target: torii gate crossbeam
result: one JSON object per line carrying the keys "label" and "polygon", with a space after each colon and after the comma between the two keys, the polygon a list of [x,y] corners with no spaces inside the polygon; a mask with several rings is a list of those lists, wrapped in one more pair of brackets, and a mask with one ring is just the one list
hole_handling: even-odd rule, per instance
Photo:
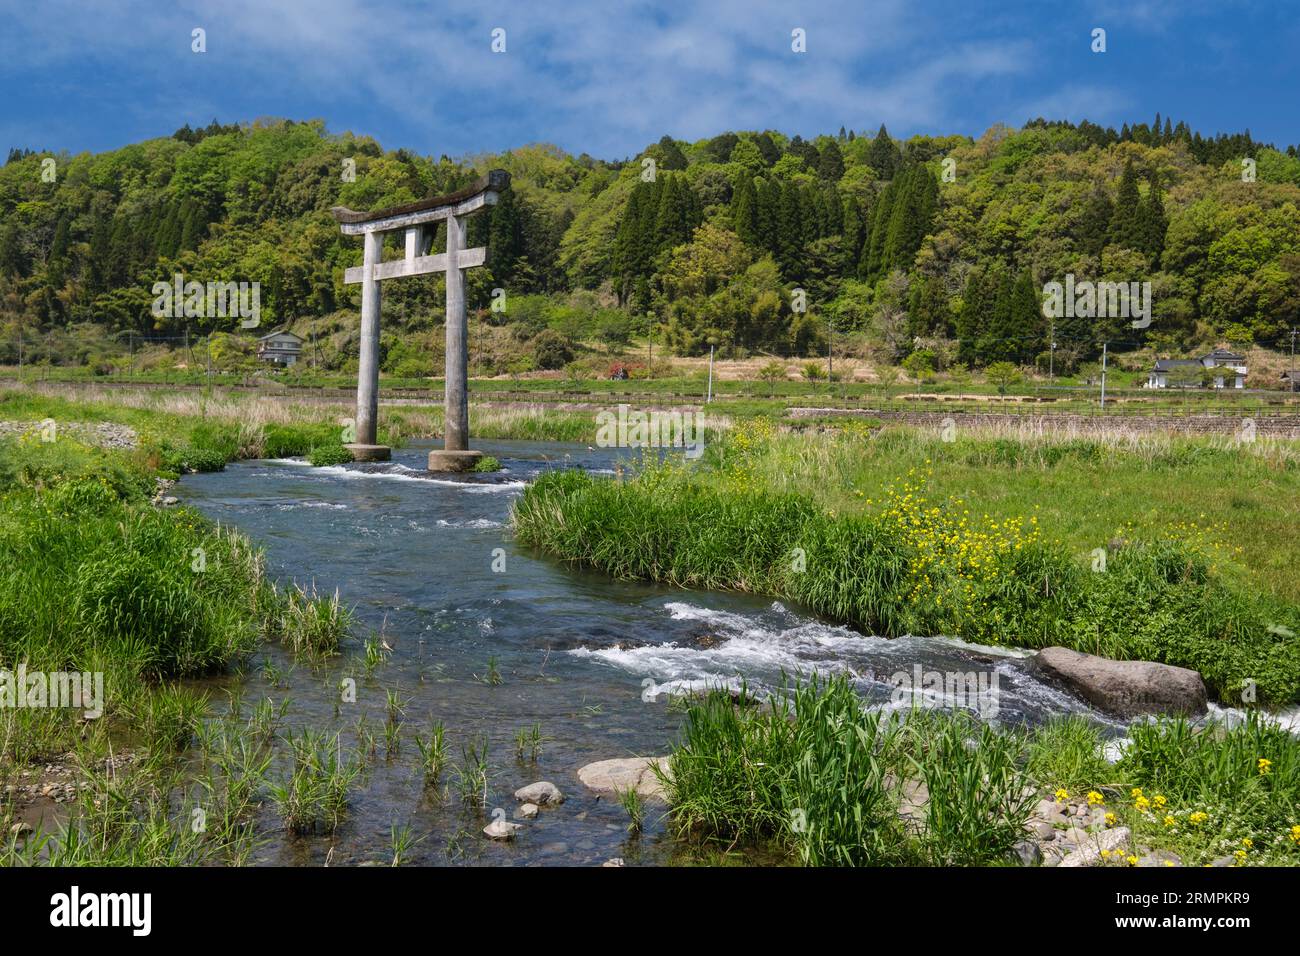
{"label": "torii gate crossbeam", "polygon": [[[460,471],[471,469],[482,453],[469,450],[467,371],[468,363],[467,322],[464,270],[485,264],[486,248],[465,248],[467,217],[496,202],[501,191],[509,185],[509,174],[495,169],[472,186],[451,194],[374,212],[358,212],[339,206],[330,210],[344,234],[364,236],[364,265],[346,269],[344,283],[361,285],[361,325],[355,442],[347,446],[357,460],[388,460],[391,449],[377,443],[378,363],[382,281],[441,272],[446,275],[446,360],[443,450],[429,452],[429,470]],[[404,259],[382,262],[383,235],[397,230],[405,233]],[[447,222],[446,252],[428,256],[437,221]]]}

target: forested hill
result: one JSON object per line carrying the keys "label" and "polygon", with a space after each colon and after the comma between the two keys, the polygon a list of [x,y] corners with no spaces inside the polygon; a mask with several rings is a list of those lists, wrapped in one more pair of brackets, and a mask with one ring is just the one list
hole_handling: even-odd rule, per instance
{"label": "forested hill", "polygon": [[[356,288],[342,286],[343,269],[360,262],[361,242],[341,235],[328,207],[379,208],[456,190],[491,166],[509,170],[514,186],[492,212],[472,220],[470,242],[489,245],[489,266],[469,272],[473,305],[486,308],[494,286],[508,290],[506,319],[545,323],[562,313],[565,336],[615,341],[653,325],[657,339],[683,355],[709,349],[810,354],[821,348],[828,328],[894,361],[921,347],[975,366],[999,360],[1032,363],[1055,335],[1059,368],[1091,357],[1103,340],[1120,350],[1149,345],[1174,353],[1213,340],[1280,346],[1300,319],[1300,155],[1255,143],[1247,133],[1209,137],[1159,118],[1119,130],[1044,121],[968,136],[892,138],[882,126],[874,135],[843,130],[809,140],[773,132],[728,132],[691,144],[666,137],[628,161],[608,162],[542,145],[457,161],[386,150],[370,138],[329,133],[322,122],[269,121],[192,130],[102,153],[73,156],[14,150],[0,173],[0,349],[9,352],[18,333],[34,341],[83,329],[163,335],[211,332],[209,320],[154,318],[152,284],[181,272],[187,279],[257,281],[262,289],[263,330],[329,318],[355,321]],[[1150,327],[1134,331],[1126,320],[1061,319],[1052,328],[1040,309],[1043,283],[1082,280],[1151,281],[1154,309]],[[440,321],[441,283],[430,279],[385,284],[385,330]]]}

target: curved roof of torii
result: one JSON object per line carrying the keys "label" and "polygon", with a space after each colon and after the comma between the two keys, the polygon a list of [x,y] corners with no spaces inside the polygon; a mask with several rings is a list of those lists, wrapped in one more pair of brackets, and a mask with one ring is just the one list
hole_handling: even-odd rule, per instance
{"label": "curved roof of torii", "polygon": [[377,221],[457,205],[482,193],[503,190],[510,184],[510,174],[504,170],[494,169],[469,186],[449,194],[375,211],[355,211],[343,206],[332,207],[330,212],[338,223],[357,224]]}

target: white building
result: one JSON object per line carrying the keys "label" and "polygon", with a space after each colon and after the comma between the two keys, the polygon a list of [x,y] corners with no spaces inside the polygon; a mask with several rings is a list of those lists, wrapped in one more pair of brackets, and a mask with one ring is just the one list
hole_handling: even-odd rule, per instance
{"label": "white building", "polygon": [[1202,387],[1202,369],[1215,369],[1211,387],[1243,389],[1248,370],[1243,356],[1225,349],[1217,348],[1197,359],[1159,359],[1149,374],[1147,388],[1188,387]]}
{"label": "white building", "polygon": [[265,361],[286,366],[295,364],[301,354],[303,338],[287,330],[279,330],[257,339],[257,356]]}

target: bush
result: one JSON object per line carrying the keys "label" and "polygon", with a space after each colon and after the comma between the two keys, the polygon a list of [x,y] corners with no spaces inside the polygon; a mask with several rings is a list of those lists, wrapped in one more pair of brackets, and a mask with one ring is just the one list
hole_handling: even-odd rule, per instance
{"label": "bush", "polygon": [[501,466],[499,460],[490,455],[483,455],[476,463],[473,470],[476,472],[483,473],[495,472],[501,470]]}
{"label": "bush", "polygon": [[349,463],[354,460],[351,452],[339,443],[319,445],[312,448],[308,454],[308,458],[311,464],[316,467],[333,466]]}
{"label": "bush", "polygon": [[532,341],[533,356],[538,367],[545,370],[561,370],[573,360],[573,353],[569,340],[555,330],[547,329],[539,333]]}
{"label": "bush", "polygon": [[213,472],[223,470],[228,459],[219,451],[208,448],[197,448],[188,446],[178,449],[164,449],[162,455],[162,464],[168,471],[178,474],[189,472]]}

